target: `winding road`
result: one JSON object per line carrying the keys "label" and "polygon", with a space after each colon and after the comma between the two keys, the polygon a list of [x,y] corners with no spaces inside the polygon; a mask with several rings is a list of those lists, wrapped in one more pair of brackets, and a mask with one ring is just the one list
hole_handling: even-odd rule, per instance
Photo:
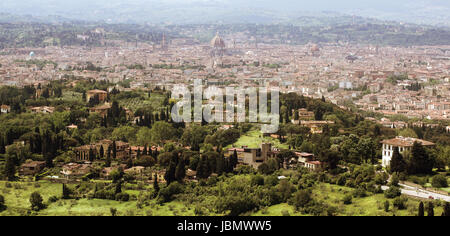
{"label": "winding road", "polygon": [[[426,199],[430,199],[431,196],[434,200],[440,200],[448,202],[450,202],[450,196],[436,193],[428,191],[418,188],[410,186],[403,184],[399,184],[401,188],[401,193],[405,195]],[[382,190],[384,191],[390,188],[387,186],[382,186]]]}

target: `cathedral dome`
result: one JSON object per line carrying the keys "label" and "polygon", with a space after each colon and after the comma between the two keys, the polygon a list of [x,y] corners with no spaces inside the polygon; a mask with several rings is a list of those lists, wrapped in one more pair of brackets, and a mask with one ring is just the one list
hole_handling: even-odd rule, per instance
{"label": "cathedral dome", "polygon": [[220,37],[218,33],[217,33],[215,37],[212,39],[211,43],[211,47],[216,48],[225,48],[225,44],[224,40]]}

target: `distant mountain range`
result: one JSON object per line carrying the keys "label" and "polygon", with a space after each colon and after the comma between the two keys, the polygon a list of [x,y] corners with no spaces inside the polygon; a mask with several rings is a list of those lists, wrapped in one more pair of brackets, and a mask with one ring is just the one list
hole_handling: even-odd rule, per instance
{"label": "distant mountain range", "polygon": [[[0,5],[0,12],[15,15],[26,16],[22,19],[56,22],[68,20],[91,21],[98,21],[110,23],[187,24],[205,24],[218,23],[222,24],[247,23],[267,24],[284,23],[298,24],[298,19],[306,19],[303,17],[333,17],[345,15],[366,17],[386,21],[394,21],[450,27],[450,1],[446,0],[317,0],[313,1],[301,0],[166,0],[67,0],[63,1],[57,0],[1,0]],[[19,18],[10,16],[11,20],[20,20]],[[7,18],[4,13],[0,19]],[[315,20],[311,20],[313,25]],[[300,23],[309,23],[300,21]]]}

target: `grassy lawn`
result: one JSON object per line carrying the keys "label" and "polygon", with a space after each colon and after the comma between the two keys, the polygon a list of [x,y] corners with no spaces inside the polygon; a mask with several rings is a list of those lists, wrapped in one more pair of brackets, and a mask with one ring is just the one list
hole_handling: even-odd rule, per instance
{"label": "grassy lawn", "polygon": [[[155,200],[150,201],[149,205],[143,206],[141,210],[137,206],[137,201],[121,202],[109,200],[96,199],[64,200],[59,200],[53,203],[48,203],[48,199],[52,196],[60,197],[62,193],[62,184],[53,183],[45,181],[40,181],[38,186],[35,183],[11,182],[12,187],[9,188],[5,187],[5,181],[0,181],[0,194],[4,196],[7,209],[0,213],[0,216],[9,216],[26,215],[30,208],[29,197],[35,191],[39,192],[42,196],[45,204],[47,204],[47,208],[42,210],[37,213],[38,215],[51,216],[57,215],[60,216],[97,216],[102,215],[107,216],[111,215],[110,208],[116,208],[119,215],[127,215],[146,216],[150,215],[157,216],[194,216],[194,209],[184,205],[183,203],[175,201],[162,205],[157,204]],[[138,195],[140,191],[134,190],[124,190],[130,194]]]}
{"label": "grassy lawn", "polygon": [[287,204],[287,203],[283,203],[281,204],[275,205],[259,211],[251,215],[254,216],[283,216],[283,211],[289,213],[290,216],[307,216],[295,211],[295,209],[294,207]]}
{"label": "grassy lawn", "polygon": [[[272,143],[275,147],[283,149],[287,149],[290,147],[289,146],[285,144],[281,144],[279,140],[269,137],[262,137],[262,134],[259,129],[252,129],[244,135],[242,135],[234,145],[236,147],[247,146],[250,148],[260,148],[262,143]],[[226,148],[230,148],[233,146],[231,145],[230,145]]]}
{"label": "grassy lawn", "polygon": [[[62,184],[53,183],[45,181],[41,181],[37,183],[11,182],[12,186],[7,188],[4,181],[0,181],[0,194],[4,196],[7,207],[6,211],[0,212],[0,216],[15,215],[26,215],[30,208],[29,198],[32,192],[36,191],[41,194],[48,207],[34,214],[48,216],[109,216],[111,207],[117,209],[117,215],[136,216],[194,216],[194,206],[189,206],[179,201],[175,201],[161,205],[157,204],[155,199],[150,201],[139,209],[136,201],[122,202],[117,201],[97,199],[63,200],[61,199],[53,203],[49,203],[48,199],[52,196],[60,197],[62,192]],[[362,198],[353,198],[351,205],[344,205],[342,200],[345,195],[352,192],[354,189],[335,185],[321,183],[314,188],[313,193],[313,199],[324,202],[329,205],[337,208],[337,215],[344,216],[391,216],[395,214],[397,216],[412,216],[416,215],[418,210],[419,200],[409,198],[407,204],[407,210],[398,210],[393,207],[393,200],[389,198],[390,206],[390,211],[385,213],[383,205],[386,200],[383,194],[369,194],[369,196]],[[307,216],[299,212],[296,212],[295,208],[285,203],[266,208],[252,214],[254,216],[282,216],[287,213],[291,216]],[[442,213],[442,206],[435,206],[435,215],[439,217]],[[141,192],[138,190],[123,190],[126,192],[137,196]]]}
{"label": "grassy lawn", "polygon": [[64,90],[61,97],[59,98],[52,98],[49,100],[60,100],[68,102],[85,102],[83,101],[82,100],[82,95],[83,94],[72,91]]}
{"label": "grassy lawn", "polygon": [[54,215],[71,216],[111,216],[110,209],[113,208],[117,209],[117,215],[136,216],[193,216],[194,214],[193,210],[186,207],[181,203],[176,201],[165,204],[161,206],[152,201],[149,206],[145,206],[140,209],[137,206],[136,201],[122,202],[109,200],[93,199],[82,199],[80,200],[61,200],[48,206],[49,207],[38,213],[41,215],[46,215],[50,216]]}
{"label": "grassy lawn", "polygon": [[[407,206],[407,210],[399,210],[394,208],[392,199],[386,199],[383,194],[373,194],[363,198],[353,198],[352,204],[348,205],[343,204],[342,200],[345,195],[352,192],[353,189],[336,185],[324,184],[320,184],[313,190],[313,199],[327,203],[329,205],[338,208],[337,215],[342,216],[390,216],[394,215],[399,216],[414,216],[417,214],[420,201],[412,198],[408,198]],[[292,216],[306,216],[298,212],[296,212],[294,207],[284,203],[283,204],[275,205],[259,211],[253,214],[255,216],[283,216],[283,211],[287,211]],[[389,212],[384,212],[384,202],[387,200],[390,202],[390,208]],[[442,207],[435,206],[435,215],[440,216],[443,210]]]}

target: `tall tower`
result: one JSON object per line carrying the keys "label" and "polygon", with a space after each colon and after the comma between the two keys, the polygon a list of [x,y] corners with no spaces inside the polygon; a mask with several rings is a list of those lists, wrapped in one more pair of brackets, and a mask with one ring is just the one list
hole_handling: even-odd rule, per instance
{"label": "tall tower", "polygon": [[161,50],[166,51],[168,50],[168,45],[167,45],[165,33],[163,33],[161,45]]}

